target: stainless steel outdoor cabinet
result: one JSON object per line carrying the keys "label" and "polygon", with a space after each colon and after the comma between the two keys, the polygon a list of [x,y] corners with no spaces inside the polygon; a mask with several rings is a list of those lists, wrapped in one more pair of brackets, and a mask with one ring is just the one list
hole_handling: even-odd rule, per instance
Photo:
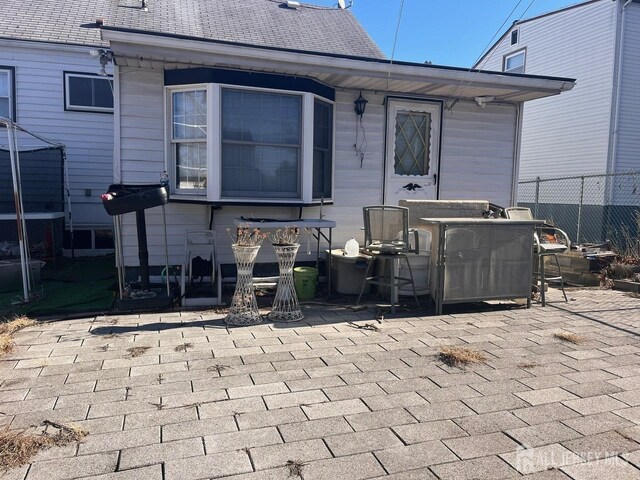
{"label": "stainless steel outdoor cabinet", "polygon": [[469,218],[421,218],[425,229],[430,230],[432,235],[431,266],[431,295],[435,303],[437,314],[442,314],[444,304],[462,303],[480,301],[523,298],[527,300],[527,306],[530,306],[533,259],[533,243],[535,227],[541,222],[534,220],[520,220]]}

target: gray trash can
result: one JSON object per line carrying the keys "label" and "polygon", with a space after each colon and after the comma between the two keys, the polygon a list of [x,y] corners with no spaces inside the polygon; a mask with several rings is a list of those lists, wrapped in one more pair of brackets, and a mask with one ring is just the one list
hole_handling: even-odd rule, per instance
{"label": "gray trash can", "polygon": [[[356,257],[345,257],[343,249],[335,249],[330,252],[331,256],[331,270],[332,288],[337,293],[347,295],[358,295],[362,287],[367,267],[367,261],[368,257],[360,255]],[[369,293],[371,284],[367,284],[364,293]]]}

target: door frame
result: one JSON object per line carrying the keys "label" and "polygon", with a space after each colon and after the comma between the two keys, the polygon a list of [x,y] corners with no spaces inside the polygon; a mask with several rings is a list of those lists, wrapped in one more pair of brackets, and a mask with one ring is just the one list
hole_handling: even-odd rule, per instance
{"label": "door frame", "polygon": [[435,175],[436,175],[436,199],[440,198],[440,179],[441,165],[444,122],[444,100],[429,98],[419,98],[407,96],[397,96],[387,95],[384,101],[385,108],[384,141],[382,191],[382,196],[383,204],[386,204],[388,187],[387,189],[388,178],[387,174],[389,166],[389,162],[393,161],[392,155],[389,155],[391,147],[395,142],[394,134],[391,131],[391,126],[395,127],[395,123],[391,124],[390,120],[390,107],[393,102],[423,104],[431,104],[437,106],[439,110],[439,114],[438,119],[439,123],[438,142],[438,147],[435,159],[437,163]]}

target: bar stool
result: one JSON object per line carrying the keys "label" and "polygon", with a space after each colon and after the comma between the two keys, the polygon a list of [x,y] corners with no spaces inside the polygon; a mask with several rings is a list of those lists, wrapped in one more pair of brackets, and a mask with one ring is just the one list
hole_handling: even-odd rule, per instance
{"label": "bar stool", "polygon": [[[398,289],[402,286],[411,285],[416,304],[420,307],[416,292],[412,269],[407,255],[410,251],[409,246],[408,207],[384,206],[363,206],[363,212],[365,231],[365,240],[363,252],[368,258],[367,263],[367,268],[360,292],[355,305],[359,304],[367,284],[372,284],[389,287],[390,293],[391,313],[395,313]],[[383,274],[370,276],[371,270],[376,259],[381,259],[384,263]],[[406,262],[410,278],[398,277],[397,271],[399,264],[402,259]],[[418,241],[416,232],[415,246],[418,250]]]}
{"label": "bar stool", "polygon": [[[545,285],[551,282],[559,282],[566,303],[568,300],[564,286],[564,282],[557,254],[563,253],[569,250],[571,242],[566,232],[558,228],[547,225],[539,226],[534,236],[535,253],[537,256],[537,271],[534,271],[534,277],[536,287],[540,281],[540,298],[542,306],[546,306]],[[509,207],[504,210],[506,218],[511,219],[522,219],[529,220],[534,218],[529,208],[521,207]],[[550,277],[546,276],[545,265],[545,257],[553,257],[558,271],[558,275]]]}

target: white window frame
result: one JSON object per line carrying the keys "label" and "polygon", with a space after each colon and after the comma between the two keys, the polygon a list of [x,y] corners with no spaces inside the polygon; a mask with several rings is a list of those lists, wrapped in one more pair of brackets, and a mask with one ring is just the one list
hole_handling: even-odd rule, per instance
{"label": "white window frame", "polygon": [[[64,77],[64,94],[65,110],[68,111],[80,112],[97,113],[113,113],[115,108],[101,107],[97,107],[81,105],[72,105],[70,102],[70,92],[69,77],[97,79],[111,82],[112,92],[113,95],[113,75],[105,76],[101,76],[96,74],[75,72],[68,72],[66,71],[63,73]],[[114,96],[114,107],[115,105],[115,94]]]}
{"label": "white window frame", "polygon": [[0,73],[6,73],[8,78],[8,96],[9,112],[9,119],[15,121],[16,119],[16,101],[15,76],[15,72],[14,68],[10,68],[5,66],[0,66]]}
{"label": "white window frame", "polygon": [[[503,58],[503,72],[508,73],[525,73],[526,65],[526,49],[522,49],[506,55]],[[508,60],[519,56],[522,56],[523,60],[522,65],[522,72],[514,72],[515,69],[508,70],[507,67]]]}
{"label": "white window frame", "polygon": [[[234,204],[306,204],[321,203],[319,198],[313,198],[313,164],[314,102],[316,98],[332,106],[333,113],[332,124],[331,167],[331,198],[324,198],[324,201],[331,201],[334,195],[335,183],[335,136],[336,102],[310,92],[305,92],[229,84],[208,83],[171,86],[165,86],[165,168],[169,173],[173,199]],[[301,97],[302,110],[301,119],[300,172],[300,197],[292,198],[222,197],[222,119],[221,100],[223,88],[278,94],[296,95]],[[172,92],[201,90],[207,88],[207,189],[203,191],[177,190],[175,176],[176,169],[172,125]]]}
{"label": "white window frame", "polygon": [[[172,88],[170,92],[166,93],[165,112],[166,127],[165,170],[168,172],[170,180],[170,187],[174,197],[192,198],[196,198],[200,197],[204,200],[210,196],[212,188],[211,174],[212,154],[212,141],[211,136],[213,123],[212,118],[211,98],[212,92],[211,84],[194,84],[187,86],[180,86]],[[174,139],[173,134],[173,108],[172,93],[181,92],[202,91],[203,89],[206,93],[207,101],[207,106],[206,116],[207,120],[206,127],[207,135],[205,139]],[[175,145],[179,143],[202,143],[206,143],[207,175],[207,189],[179,189],[177,186],[177,177],[176,150]]]}

